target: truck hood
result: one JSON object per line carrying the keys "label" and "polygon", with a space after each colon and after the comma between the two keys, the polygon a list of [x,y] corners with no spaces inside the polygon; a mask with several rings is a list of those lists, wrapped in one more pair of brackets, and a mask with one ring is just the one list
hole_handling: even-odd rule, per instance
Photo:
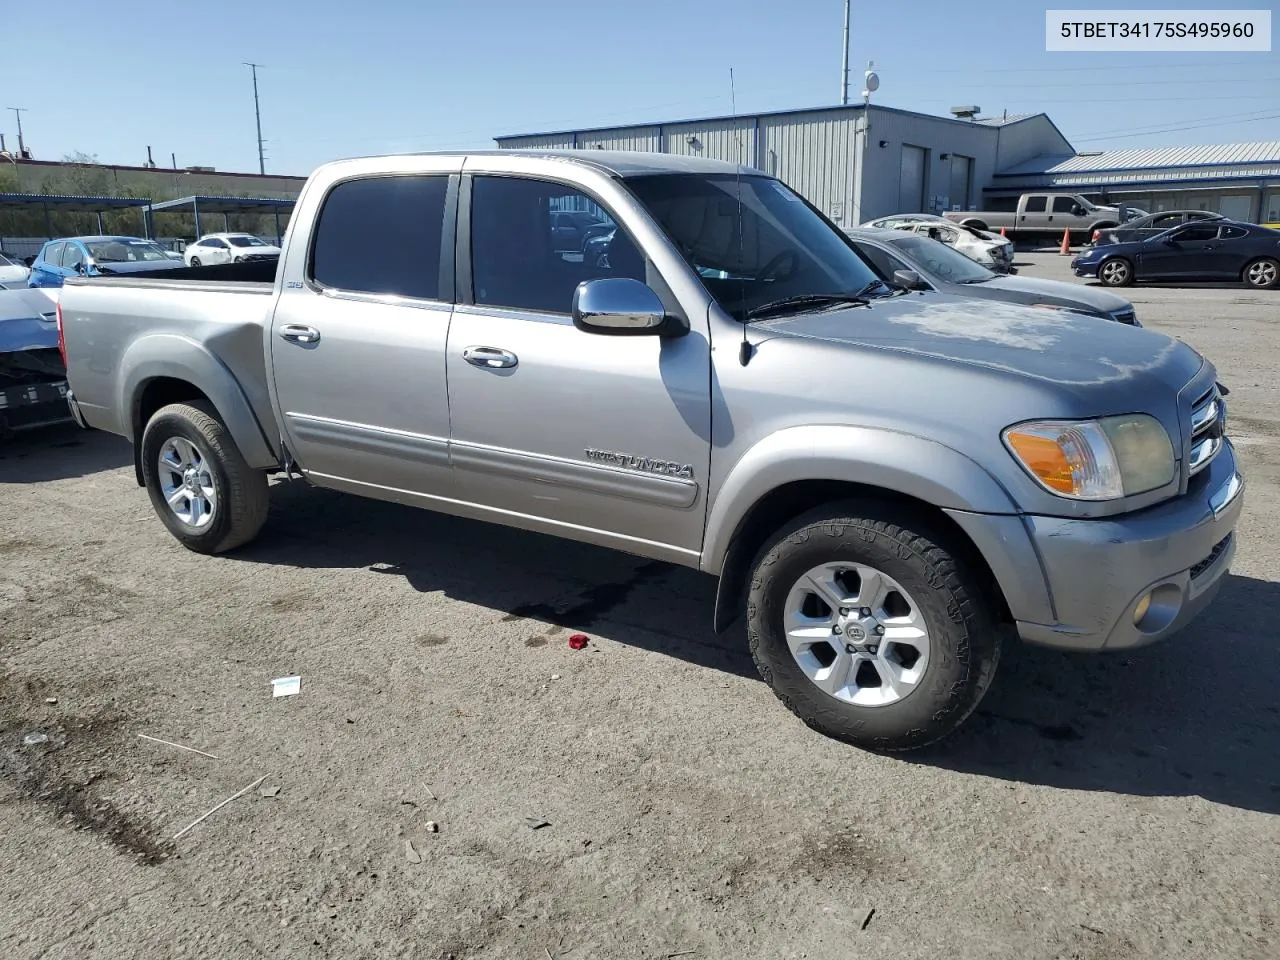
{"label": "truck hood", "polygon": [[1036,301],[1061,305],[1083,304],[1101,313],[1110,314],[1132,307],[1128,300],[1114,294],[1080,284],[1045,279],[1020,276],[999,276],[972,286],[975,291],[981,290],[984,295],[991,291],[1005,291],[1010,297],[1024,303],[1031,302],[1028,297],[1035,297]]}
{"label": "truck hood", "polygon": [[163,260],[114,262],[97,264],[98,270],[106,275],[125,274],[155,270],[160,270],[181,268],[185,265],[180,260],[167,259]]}
{"label": "truck hood", "polygon": [[1201,369],[1204,359],[1186,344],[1155,332],[1081,314],[1067,314],[990,300],[978,300],[937,293],[900,295],[875,301],[869,306],[807,313],[752,323],[751,330],[917,356],[923,359],[960,363],[1063,387],[1122,386],[1131,401],[1130,386],[1176,396]]}

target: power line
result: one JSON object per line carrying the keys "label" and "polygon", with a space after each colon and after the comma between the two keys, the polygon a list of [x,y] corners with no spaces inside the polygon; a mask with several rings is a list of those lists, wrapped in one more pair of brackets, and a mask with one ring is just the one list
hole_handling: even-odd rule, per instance
{"label": "power line", "polygon": [[[1056,67],[1026,67],[992,68],[983,71],[987,73],[1045,73],[1123,71],[1151,71],[1163,69],[1174,69],[1184,73],[1188,68],[1187,64],[1152,64],[1143,65],[1139,64]],[[1197,69],[1209,69],[1223,67],[1239,68],[1240,60],[1209,63],[1195,63],[1190,65]],[[972,73],[972,67],[943,69],[928,71],[935,73]]]}
{"label": "power line", "polygon": [[[1265,119],[1257,115],[1267,112],[1270,108],[1233,114],[1216,114],[1212,116],[1193,118],[1186,118],[1183,122],[1190,125],[1197,125],[1203,122],[1231,122],[1238,119],[1249,118]],[[1157,128],[1162,129],[1168,125],[1168,121],[1136,127],[1129,126],[1095,131],[1085,134],[1081,138],[1098,135],[1133,133],[1140,133]]]}
{"label": "power line", "polygon": [[1173,133],[1218,126],[1240,124],[1266,120],[1280,119],[1280,113],[1243,120],[1227,120],[1149,130],[1142,132],[1133,132],[1119,133],[1106,136],[1081,137],[1073,138],[1074,142],[1087,143],[1092,143],[1169,133]]}
{"label": "power line", "polygon": [[[1255,78],[1220,78],[1176,80],[1171,79],[1149,80],[1123,80],[1124,87],[1144,85],[1154,85],[1163,86],[1183,84],[1194,84],[1198,86],[1209,84],[1247,84],[1280,83],[1280,77],[1259,77]],[[1018,88],[1070,88],[1100,86],[1114,86],[1117,80],[1086,82],[1074,81],[1063,83],[1039,84],[1018,82]]]}

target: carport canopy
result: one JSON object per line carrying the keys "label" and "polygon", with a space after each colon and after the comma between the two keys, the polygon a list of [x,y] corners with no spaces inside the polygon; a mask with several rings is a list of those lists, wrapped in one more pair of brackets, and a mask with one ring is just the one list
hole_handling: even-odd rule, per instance
{"label": "carport canopy", "polygon": [[201,223],[202,216],[210,214],[222,214],[224,231],[229,228],[228,216],[232,214],[270,213],[274,216],[277,243],[282,236],[280,217],[291,213],[296,203],[294,199],[190,196],[157,203],[149,203],[146,215],[149,223],[156,213],[191,213],[194,218],[196,238],[205,235]]}
{"label": "carport canopy", "polygon": [[133,208],[138,210],[142,219],[141,223],[145,233],[147,216],[146,210],[153,202],[148,198],[134,198],[93,197],[0,193],[0,210],[10,210],[31,212],[42,211],[44,215],[47,239],[53,239],[55,235],[52,228],[51,212],[92,213],[98,217],[98,234],[103,233],[102,214],[109,211]]}

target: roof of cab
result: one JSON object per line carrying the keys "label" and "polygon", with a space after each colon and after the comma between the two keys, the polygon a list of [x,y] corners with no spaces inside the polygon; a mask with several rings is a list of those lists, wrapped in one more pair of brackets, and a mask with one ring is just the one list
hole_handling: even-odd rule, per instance
{"label": "roof of cab", "polygon": [[461,151],[433,151],[424,155],[458,157],[493,157],[514,156],[553,159],[593,167],[623,178],[653,174],[684,173],[765,175],[753,168],[725,161],[673,154],[633,151],[616,151],[585,149],[557,149],[524,148],[516,149]]}

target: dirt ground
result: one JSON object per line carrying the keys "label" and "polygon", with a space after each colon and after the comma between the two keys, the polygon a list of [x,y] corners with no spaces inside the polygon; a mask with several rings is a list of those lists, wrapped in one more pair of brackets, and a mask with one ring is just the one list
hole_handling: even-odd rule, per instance
{"label": "dirt ground", "polygon": [[[1274,958],[1280,955],[1280,593],[1279,296],[1221,288],[1132,290],[1144,324],[1180,336],[1215,360],[1230,391],[1231,425],[1249,482],[1234,571],[1214,607],[1175,641],[1119,656],[1074,656],[1022,647],[1009,649],[982,709],[953,739],[926,752],[884,758],[825,740],[794,720],[753,673],[741,625],[721,638],[709,631],[713,582],[687,571],[575,544],[279,483],[261,540],[234,555],[211,559],[186,552],[164,531],[132,477],[127,445],[111,436],[61,428],[0,445],[0,959],[9,960],[224,958],[624,960],[846,958]],[[1063,259],[1023,254],[1027,275],[1065,276]],[[201,814],[264,776],[266,781],[175,840]],[[297,674],[302,694],[273,700],[270,679]],[[141,734],[189,745],[216,759],[139,738]],[[593,639],[581,652],[565,642],[578,629]]]}

